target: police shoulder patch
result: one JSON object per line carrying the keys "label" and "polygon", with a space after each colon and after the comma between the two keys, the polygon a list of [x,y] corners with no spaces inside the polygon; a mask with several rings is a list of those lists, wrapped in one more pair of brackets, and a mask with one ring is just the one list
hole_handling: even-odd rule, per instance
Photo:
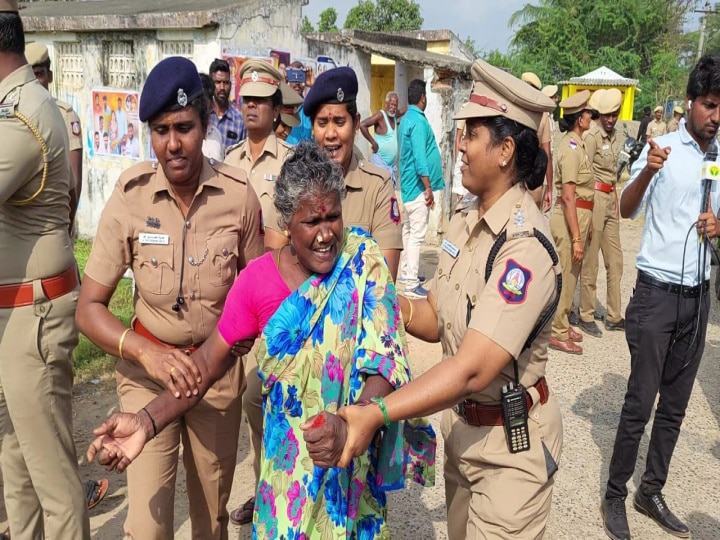
{"label": "police shoulder patch", "polygon": [[390,218],[393,223],[398,224],[400,223],[401,216],[400,215],[399,205],[398,201],[396,197],[390,197]]}
{"label": "police shoulder patch", "polygon": [[72,121],[71,124],[71,128],[72,134],[79,137],[81,133],[80,125],[78,121]]}
{"label": "police shoulder patch", "polygon": [[509,259],[506,263],[506,268],[498,282],[498,291],[507,304],[520,304],[525,301],[527,294],[529,285],[532,279],[532,272],[528,269],[522,266],[513,259]]}

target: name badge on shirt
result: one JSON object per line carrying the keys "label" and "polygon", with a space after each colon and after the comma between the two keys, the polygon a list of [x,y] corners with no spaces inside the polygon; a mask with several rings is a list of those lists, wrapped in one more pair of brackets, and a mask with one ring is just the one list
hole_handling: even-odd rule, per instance
{"label": "name badge on shirt", "polygon": [[442,249],[451,256],[451,257],[456,258],[459,253],[459,248],[458,248],[446,239],[442,241]]}
{"label": "name badge on shirt", "polygon": [[610,145],[606,144],[602,146],[602,150],[606,150],[610,149]]}
{"label": "name badge on shirt", "polygon": [[169,245],[169,235],[164,234],[144,233],[139,233],[139,240],[140,244],[165,245]]}

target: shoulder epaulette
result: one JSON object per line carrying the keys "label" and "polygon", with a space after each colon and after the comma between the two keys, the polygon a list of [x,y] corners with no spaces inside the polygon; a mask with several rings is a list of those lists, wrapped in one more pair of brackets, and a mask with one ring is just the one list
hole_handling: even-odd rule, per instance
{"label": "shoulder epaulette", "polygon": [[212,159],[209,160],[211,166],[216,172],[243,184],[247,184],[247,174],[243,169]]}
{"label": "shoulder epaulette", "polygon": [[122,172],[118,180],[118,185],[125,191],[133,181],[140,179],[148,175],[151,175],[156,173],[158,167],[157,162],[149,161],[146,161],[139,163],[132,166]]}

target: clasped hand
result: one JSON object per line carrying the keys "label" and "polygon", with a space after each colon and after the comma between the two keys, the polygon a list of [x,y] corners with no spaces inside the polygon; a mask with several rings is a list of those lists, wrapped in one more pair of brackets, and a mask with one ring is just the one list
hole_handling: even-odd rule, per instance
{"label": "clasped hand", "polygon": [[340,459],[346,442],[347,428],[344,420],[337,415],[324,411],[310,418],[300,426],[311,459],[316,466],[324,468],[336,467]]}
{"label": "clasped hand", "polygon": [[175,397],[179,398],[183,395],[187,397],[198,394],[198,384],[202,382],[202,377],[200,371],[192,358],[181,349],[171,348],[155,345],[142,353],[139,359],[149,376],[165,386]]}
{"label": "clasped hand", "polygon": [[148,435],[145,431],[138,415],[127,413],[115,413],[100,426],[92,432],[96,437],[89,446],[86,454],[89,462],[94,461],[96,455],[99,463],[109,471],[115,470],[121,474],[141,452],[148,439]]}

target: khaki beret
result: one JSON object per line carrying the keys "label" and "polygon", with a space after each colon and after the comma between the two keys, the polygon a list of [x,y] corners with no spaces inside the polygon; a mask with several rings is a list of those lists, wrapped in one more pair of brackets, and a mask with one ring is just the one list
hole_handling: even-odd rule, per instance
{"label": "khaki beret", "polygon": [[25,54],[28,64],[35,66],[49,62],[49,54],[46,46],[37,42],[26,43]]}
{"label": "khaki beret", "polygon": [[280,89],[282,94],[282,98],[283,106],[287,106],[292,107],[299,105],[303,103],[303,98],[296,92],[285,82],[281,81],[280,84]]}
{"label": "khaki beret", "polygon": [[543,94],[550,98],[554,97],[558,92],[558,86],[556,85],[548,85],[544,87],[543,87],[541,91]]}
{"label": "khaki beret", "polygon": [[555,108],[554,102],[537,90],[508,73],[482,60],[476,60],[472,66],[471,71],[474,83],[473,91],[467,104],[454,116],[455,120],[483,117],[489,117],[500,116],[508,118],[537,131],[544,112],[552,112]]}
{"label": "khaki beret", "polygon": [[588,102],[590,95],[590,90],[583,90],[566,98],[558,104],[563,109],[565,114],[573,114],[579,112],[588,108]]}
{"label": "khaki beret", "polygon": [[521,76],[521,80],[526,83],[529,84],[538,90],[540,90],[542,86],[541,82],[538,76],[531,72],[524,72]]}
{"label": "khaki beret", "polygon": [[663,111],[663,107],[661,106],[657,106],[655,107],[653,112],[659,112],[657,111],[661,112]]}
{"label": "khaki beret", "polygon": [[18,0],[0,0],[0,12],[18,12]]}
{"label": "khaki beret", "polygon": [[673,109],[673,112],[678,114],[683,115],[684,113],[684,112],[683,108],[679,106],[675,106]]}
{"label": "khaki beret", "polygon": [[598,89],[593,92],[588,101],[588,108],[595,110],[599,110],[599,103],[606,91],[605,89]]}
{"label": "khaki beret", "polygon": [[621,108],[623,99],[622,92],[616,88],[611,88],[606,90],[602,97],[600,98],[597,109],[596,109],[600,114],[605,115],[613,113],[617,111]]}
{"label": "khaki beret", "polygon": [[242,64],[239,75],[240,81],[239,96],[268,97],[273,96],[280,87],[280,83],[283,79],[281,73],[273,66],[267,62],[261,59],[249,59]]}

